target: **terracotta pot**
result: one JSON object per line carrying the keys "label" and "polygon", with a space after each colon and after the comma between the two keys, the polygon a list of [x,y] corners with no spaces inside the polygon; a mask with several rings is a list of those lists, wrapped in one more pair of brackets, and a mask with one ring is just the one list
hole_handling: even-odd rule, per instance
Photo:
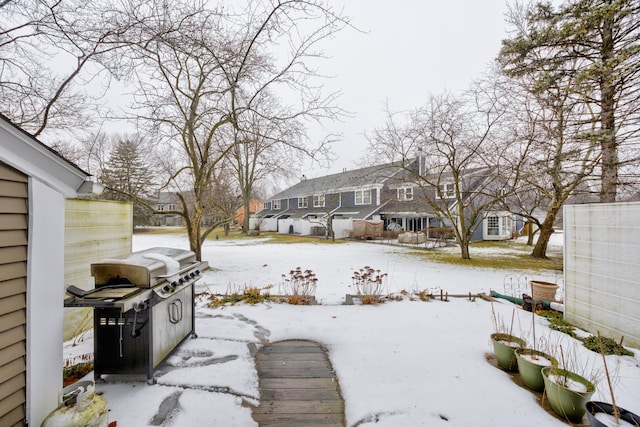
{"label": "terracotta pot", "polygon": [[559,287],[557,284],[549,282],[532,280],[530,282],[532,297],[534,300],[551,301],[555,301],[556,292]]}

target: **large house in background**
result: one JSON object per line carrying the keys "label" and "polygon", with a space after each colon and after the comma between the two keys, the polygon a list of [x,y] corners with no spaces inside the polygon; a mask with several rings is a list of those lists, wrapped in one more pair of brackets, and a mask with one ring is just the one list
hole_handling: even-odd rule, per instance
{"label": "large house in background", "polygon": [[181,203],[176,192],[168,191],[162,191],[157,193],[156,197],[149,200],[150,204],[155,207],[155,208],[158,213],[153,213],[151,217],[151,225],[156,226],[182,226],[185,224],[182,216],[178,214],[166,213],[161,212],[169,212],[181,209]]}
{"label": "large house in background", "polygon": [[[437,200],[449,209],[455,208],[456,199],[453,190],[453,181],[441,180],[440,197],[436,197],[436,188],[425,188],[418,183],[413,175],[396,163],[388,163],[310,179],[305,179],[264,201],[264,209],[252,219],[252,228],[268,231],[306,235],[324,235],[330,218],[336,238],[347,237],[353,233],[355,223],[362,221],[382,222],[385,230],[395,231],[426,232],[430,230],[440,230],[455,226],[444,222],[426,200]],[[512,213],[499,210],[483,212],[482,224],[478,224],[471,240],[502,240],[511,239],[517,230],[519,222]],[[479,197],[474,191],[483,187],[488,177],[487,168],[468,171],[463,179],[467,197]],[[423,162],[421,158],[415,158],[408,167],[417,170]]]}

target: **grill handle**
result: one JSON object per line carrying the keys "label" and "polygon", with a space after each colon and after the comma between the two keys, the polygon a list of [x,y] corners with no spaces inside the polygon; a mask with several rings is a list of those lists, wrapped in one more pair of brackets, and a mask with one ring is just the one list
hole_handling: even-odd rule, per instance
{"label": "grill handle", "polygon": [[183,316],[182,299],[177,299],[176,301],[169,304],[168,307],[169,321],[173,324],[178,324],[182,320]]}
{"label": "grill handle", "polygon": [[165,274],[156,276],[156,277],[165,279],[168,278],[173,277],[173,276],[182,274],[187,271],[191,270],[194,266],[199,264],[201,263],[197,261],[190,264],[176,272],[169,274]]}
{"label": "grill handle", "polygon": [[78,298],[83,298],[96,292],[106,289],[111,289],[124,288],[133,287],[129,282],[125,284],[118,284],[106,285],[96,288],[89,290],[84,290],[74,285],[70,285],[66,288],[66,292],[71,295]]}

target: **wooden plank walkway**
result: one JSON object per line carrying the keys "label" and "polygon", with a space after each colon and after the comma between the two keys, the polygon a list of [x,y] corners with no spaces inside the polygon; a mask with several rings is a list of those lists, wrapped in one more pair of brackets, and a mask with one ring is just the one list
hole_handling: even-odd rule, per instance
{"label": "wooden plank walkway", "polygon": [[269,344],[258,350],[255,359],[259,380],[260,404],[253,412],[253,418],[262,427],[291,427],[295,426],[314,427],[345,426],[344,403],[341,394],[339,384],[325,349],[317,342],[302,340],[289,340]]}

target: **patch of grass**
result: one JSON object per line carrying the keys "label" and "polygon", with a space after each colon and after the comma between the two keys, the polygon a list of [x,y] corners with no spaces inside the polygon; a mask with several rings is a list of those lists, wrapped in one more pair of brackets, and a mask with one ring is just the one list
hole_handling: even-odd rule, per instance
{"label": "patch of grass", "polygon": [[186,234],[186,228],[182,227],[137,227],[133,230],[133,234]]}
{"label": "patch of grass", "polygon": [[88,362],[86,363],[81,363],[67,367],[63,368],[63,386],[67,386],[76,382],[82,378],[94,369],[94,362]]}
{"label": "patch of grass", "polygon": [[[567,334],[577,339],[573,326],[569,323],[565,321],[562,313],[554,310],[540,310],[535,313],[546,318],[550,324],[550,328]],[[603,345],[603,350],[606,355],[616,355],[620,356],[625,355],[634,357],[634,353],[626,349],[620,344],[616,342],[612,339],[607,337],[601,337]],[[600,344],[597,336],[590,336],[586,338],[577,338],[582,341],[584,346],[589,350],[601,353]]]}
{"label": "patch of grass", "polygon": [[535,313],[546,318],[550,324],[550,328],[567,334],[575,338],[576,336],[573,325],[572,325],[564,320],[563,313],[553,310],[540,310]]}
{"label": "patch of grass", "polygon": [[272,232],[261,232],[260,237],[267,237],[271,238],[263,243],[295,244],[298,243],[307,243],[330,244],[339,244],[347,242],[343,239],[338,239],[334,242],[330,239],[322,237],[304,236],[289,234],[283,234]]}
{"label": "patch of grass", "polygon": [[448,249],[449,250],[438,249],[423,251],[412,251],[413,254],[433,261],[456,265],[485,268],[490,268],[510,270],[541,270],[562,271],[563,267],[562,256],[552,256],[546,259],[535,258],[530,255],[530,251],[521,253],[515,252],[511,254],[489,253],[475,252],[472,246],[470,250],[471,259],[462,259],[458,247],[454,250]]}
{"label": "patch of grass", "polygon": [[211,295],[209,298],[210,301],[208,305],[213,308],[226,305],[228,304],[232,306],[240,302],[254,305],[259,303],[271,301],[272,299],[269,293],[262,293],[260,288],[254,287],[247,287],[241,292],[233,292],[221,295]]}
{"label": "patch of grass", "polygon": [[[616,355],[621,356],[625,355],[634,357],[634,353],[626,349],[621,345],[610,338],[606,337],[601,337],[602,341],[602,345],[605,355]],[[590,337],[583,339],[583,345],[588,349],[596,352],[601,353],[600,344],[597,336],[590,336]]]}

